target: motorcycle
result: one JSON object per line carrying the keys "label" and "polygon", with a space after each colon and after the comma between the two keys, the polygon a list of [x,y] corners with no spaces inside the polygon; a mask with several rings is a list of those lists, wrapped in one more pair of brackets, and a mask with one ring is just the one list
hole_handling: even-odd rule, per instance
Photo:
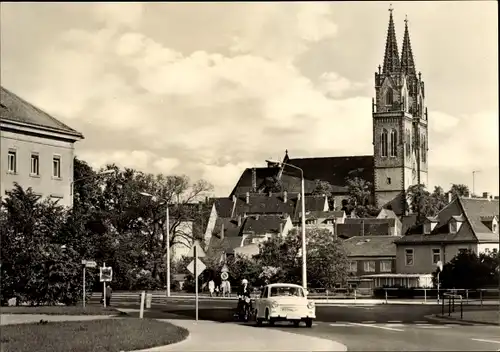
{"label": "motorcycle", "polygon": [[239,311],[235,314],[239,319],[245,322],[248,322],[252,314],[251,305],[251,298],[249,297],[245,297],[239,296],[238,298],[240,302],[240,307]]}

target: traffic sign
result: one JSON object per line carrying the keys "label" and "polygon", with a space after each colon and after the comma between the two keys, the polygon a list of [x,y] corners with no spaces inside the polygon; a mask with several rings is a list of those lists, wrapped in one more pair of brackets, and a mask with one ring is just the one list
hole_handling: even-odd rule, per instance
{"label": "traffic sign", "polygon": [[229,276],[227,272],[222,272],[221,274],[221,278],[222,280],[226,280],[230,277]]}
{"label": "traffic sign", "polygon": [[88,268],[93,268],[97,267],[97,263],[94,261],[86,260],[82,260],[82,264],[86,265],[84,266]]}
{"label": "traffic sign", "polygon": [[[201,272],[203,272],[206,268],[205,264],[200,260],[201,259],[196,258],[196,262],[197,264],[196,266],[197,276],[199,276]],[[195,260],[193,260],[188,264],[187,268],[194,276],[195,271],[194,268],[195,270],[194,264],[195,266]]]}
{"label": "traffic sign", "polygon": [[226,272],[227,273],[229,271],[227,266],[228,265],[224,264],[221,270],[222,273]]}
{"label": "traffic sign", "polygon": [[194,249],[196,246],[196,256],[199,257],[205,257],[205,253],[202,248],[198,240],[196,240],[186,256],[189,257],[194,257]]}
{"label": "traffic sign", "polygon": [[113,273],[112,267],[100,267],[100,282],[111,282]]}

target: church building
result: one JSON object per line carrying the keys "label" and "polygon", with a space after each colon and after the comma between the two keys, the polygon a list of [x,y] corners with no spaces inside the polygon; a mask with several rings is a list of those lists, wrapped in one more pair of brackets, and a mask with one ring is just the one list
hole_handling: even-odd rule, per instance
{"label": "church building", "polygon": [[281,164],[268,162],[267,167],[246,169],[230,195],[242,195],[246,193],[261,193],[266,187],[266,183],[273,178],[280,180],[283,188],[289,192],[300,192],[300,171],[285,164],[301,168],[304,174],[306,194],[313,192],[316,180],[329,182],[333,187],[334,198],[340,199],[347,195],[346,179],[357,177],[369,182],[373,185],[373,196],[377,207],[391,209],[398,215],[404,215],[408,208],[405,192],[411,186],[417,184],[428,184],[428,116],[425,101],[425,91],[421,73],[417,72],[411,46],[408,24],[406,18],[401,54],[399,54],[392,11],[390,8],[390,13],[383,65],[379,66],[374,78],[375,96],[372,101],[373,147],[373,155],[365,156],[355,156],[308,158],[290,158],[287,151]]}

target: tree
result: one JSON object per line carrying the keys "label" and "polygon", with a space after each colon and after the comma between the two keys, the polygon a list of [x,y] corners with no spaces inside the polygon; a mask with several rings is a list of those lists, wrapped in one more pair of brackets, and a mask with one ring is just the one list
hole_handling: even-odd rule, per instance
{"label": "tree", "polygon": [[[458,289],[475,289],[498,284],[498,264],[499,262],[498,253],[481,253],[479,255],[472,251],[462,251],[449,262],[443,266],[443,270],[440,274],[441,287],[445,289],[457,288]],[[436,283],[437,271],[433,273],[434,284]]]}
{"label": "tree", "polygon": [[313,181],[315,182],[315,187],[313,190],[312,195],[326,195],[328,198],[329,207],[330,209],[334,209],[335,208],[335,204],[333,190],[333,186],[328,182],[317,179],[317,180]]}
{"label": "tree", "polygon": [[467,185],[461,184],[452,184],[450,191],[454,196],[459,197],[469,197],[470,193],[469,187]]}
{"label": "tree", "polygon": [[373,202],[372,191],[373,193],[373,185],[369,182],[360,178],[357,177],[353,178],[347,178],[346,180],[349,197],[348,203],[346,207],[345,206],[345,211],[349,213],[354,210],[356,215],[359,217],[372,217],[378,215],[379,211],[374,205]]}
{"label": "tree", "polygon": [[[312,287],[318,287],[330,289],[334,288],[336,284],[345,284],[347,278],[348,266],[347,254],[343,246],[342,241],[332,236],[328,230],[315,228],[316,229],[307,229],[307,265],[308,285]],[[264,275],[268,282],[276,282],[281,281],[298,283],[302,282],[301,274],[302,270],[301,247],[302,247],[301,234],[294,229],[284,238],[276,237],[262,243],[259,255],[255,256],[256,262],[270,274]]]}
{"label": "tree", "polygon": [[275,175],[270,177],[265,178],[263,185],[263,192],[266,193],[279,193],[283,191],[284,190],[282,182],[278,177],[278,176]]}
{"label": "tree", "polygon": [[[82,291],[80,258],[75,250],[59,240],[65,237],[60,235],[66,220],[66,214],[63,208],[50,200],[42,200],[29,187],[26,191],[19,184],[14,184],[14,188],[7,192],[7,197],[2,201],[1,232],[2,243],[1,248],[2,263],[1,268],[1,297],[2,303],[15,296],[18,303],[28,302],[33,305],[62,303],[69,304],[75,304],[80,297]],[[92,274],[87,279],[92,282]]]}
{"label": "tree", "polygon": [[417,184],[409,187],[407,191],[407,198],[410,208],[410,212],[417,214],[417,221],[422,223],[425,218],[437,215],[440,209],[436,205],[436,203],[429,192],[426,190],[425,185],[421,184]]}

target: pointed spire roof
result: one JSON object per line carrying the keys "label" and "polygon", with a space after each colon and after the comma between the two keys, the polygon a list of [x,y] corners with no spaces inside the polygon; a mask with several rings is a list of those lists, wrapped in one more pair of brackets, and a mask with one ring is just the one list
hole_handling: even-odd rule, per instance
{"label": "pointed spire roof", "polygon": [[392,3],[389,9],[390,15],[385,51],[383,67],[383,73],[392,73],[397,72],[400,67],[399,55],[398,50],[396,38],[395,29],[392,12]]}
{"label": "pointed spire roof", "polygon": [[414,60],[412,52],[410,39],[408,27],[408,21],[405,17],[405,29],[402,49],[401,60],[401,71],[409,75],[416,75],[416,72]]}

